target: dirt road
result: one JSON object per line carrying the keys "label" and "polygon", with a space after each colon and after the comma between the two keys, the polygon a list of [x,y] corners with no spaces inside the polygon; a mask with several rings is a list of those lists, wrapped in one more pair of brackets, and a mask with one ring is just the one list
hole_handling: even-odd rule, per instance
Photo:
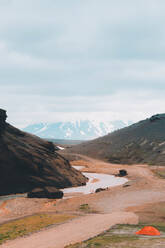
{"label": "dirt road", "polygon": [[97,214],[84,216],[73,220],[69,222],[50,229],[48,229],[24,238],[14,240],[2,245],[1,248],[63,248],[67,245],[73,243],[79,242],[83,240],[87,240],[87,239],[96,235],[108,229],[112,226],[116,224],[138,224],[138,217],[134,213],[128,212],[115,212],[112,214]]}

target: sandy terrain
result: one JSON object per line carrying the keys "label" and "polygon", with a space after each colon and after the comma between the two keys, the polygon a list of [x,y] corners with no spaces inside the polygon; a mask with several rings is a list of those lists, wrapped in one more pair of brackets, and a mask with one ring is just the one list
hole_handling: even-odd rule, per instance
{"label": "sandy terrain", "polygon": [[62,248],[69,244],[75,243],[89,238],[98,234],[116,224],[122,223],[123,224],[138,224],[138,218],[135,214],[127,212],[116,212],[112,214],[100,214],[90,215],[84,216],[69,222],[56,227],[33,234],[31,236],[20,239],[14,240],[2,245],[2,248],[40,248]]}
{"label": "sandy terrain", "polygon": [[[69,222],[47,230],[45,230],[27,237],[8,242],[0,247],[5,248],[17,248],[21,247],[36,248],[53,248],[64,247],[64,245],[84,240],[94,236],[99,233],[107,229],[111,226],[118,223],[137,223],[137,216],[133,213],[142,205],[164,201],[165,197],[165,180],[156,177],[151,170],[149,166],[145,165],[121,165],[111,164],[96,160],[81,155],[81,161],[74,161],[74,165],[83,166],[87,166],[81,170],[83,171],[110,174],[117,174],[120,169],[127,169],[129,182],[126,183],[127,188],[123,186],[113,187],[105,191],[96,194],[83,195],[67,199],[57,200],[55,204],[51,204],[51,201],[44,201],[40,204],[40,208],[34,210],[34,212],[39,211],[56,211],[59,213],[64,213],[62,212],[81,214],[82,216]],[[80,210],[80,204],[88,204],[93,213],[89,215],[85,215]],[[17,200],[21,202],[24,213],[22,211],[22,216],[27,214],[26,211],[28,199]],[[10,207],[5,205],[10,212],[5,217],[9,219],[14,215],[10,200]],[[33,204],[29,201],[31,205],[31,215],[33,210]],[[100,214],[93,214],[97,212]]]}

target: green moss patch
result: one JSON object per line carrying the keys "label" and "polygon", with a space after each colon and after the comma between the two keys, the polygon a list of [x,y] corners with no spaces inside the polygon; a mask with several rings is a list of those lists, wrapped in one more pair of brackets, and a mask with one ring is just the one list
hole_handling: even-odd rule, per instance
{"label": "green moss patch", "polygon": [[78,210],[79,210],[85,213],[97,213],[97,211],[96,211],[89,206],[89,204],[84,204],[80,205]]}

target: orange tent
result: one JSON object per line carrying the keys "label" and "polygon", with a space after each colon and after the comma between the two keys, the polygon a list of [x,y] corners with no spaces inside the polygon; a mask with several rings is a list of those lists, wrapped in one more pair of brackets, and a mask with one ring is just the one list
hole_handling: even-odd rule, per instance
{"label": "orange tent", "polygon": [[155,228],[151,226],[147,226],[143,228],[137,232],[135,233],[138,235],[146,235],[155,236],[159,236],[160,234],[160,232]]}

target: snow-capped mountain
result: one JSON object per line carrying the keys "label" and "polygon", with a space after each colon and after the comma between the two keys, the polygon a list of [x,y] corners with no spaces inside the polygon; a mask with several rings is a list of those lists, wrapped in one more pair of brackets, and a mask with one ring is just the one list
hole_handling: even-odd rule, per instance
{"label": "snow-capped mountain", "polygon": [[131,122],[127,123],[126,123],[120,120],[116,121],[108,122],[101,122],[85,120],[81,120],[79,121],[66,122],[46,123],[41,123],[30,125],[23,129],[25,131],[36,135],[42,138],[51,138],[60,139],[81,140],[88,140],[96,138],[107,134],[113,131],[124,127],[132,123]]}

